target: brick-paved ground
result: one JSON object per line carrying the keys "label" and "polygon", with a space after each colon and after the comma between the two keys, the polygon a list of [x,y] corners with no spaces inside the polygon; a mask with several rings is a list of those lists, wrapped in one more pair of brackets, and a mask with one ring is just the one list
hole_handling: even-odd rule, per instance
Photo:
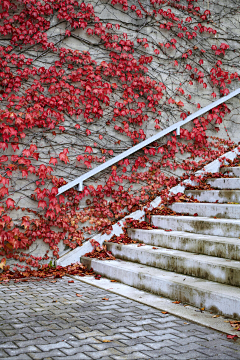
{"label": "brick-paved ground", "polygon": [[[54,283],[44,280],[34,282],[10,283],[0,286],[1,295],[0,300],[0,358],[9,359],[49,359],[63,360],[92,359],[179,359],[240,359],[240,344],[226,339],[226,335],[167,314],[163,314],[157,310],[122,297],[75,280],[73,284],[68,283],[69,278],[66,277]],[[83,295],[77,298],[76,293]],[[102,300],[102,298],[109,298],[109,300]]]}

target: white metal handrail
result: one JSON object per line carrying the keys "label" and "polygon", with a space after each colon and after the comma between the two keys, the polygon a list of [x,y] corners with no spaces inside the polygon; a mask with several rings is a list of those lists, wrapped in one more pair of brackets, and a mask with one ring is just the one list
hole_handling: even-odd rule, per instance
{"label": "white metal handrail", "polygon": [[101,171],[109,167],[139,150],[153,142],[170,133],[175,130],[176,130],[177,135],[180,135],[180,128],[192,120],[200,116],[233,97],[240,93],[240,87],[238,89],[208,105],[189,116],[184,120],[178,122],[161,131],[149,138],[136,145],[120,154],[111,159],[97,167],[82,175],[74,180],[63,186],[58,189],[58,195],[77,185],[78,185],[78,190],[81,191],[83,190],[83,181],[95,175]]}

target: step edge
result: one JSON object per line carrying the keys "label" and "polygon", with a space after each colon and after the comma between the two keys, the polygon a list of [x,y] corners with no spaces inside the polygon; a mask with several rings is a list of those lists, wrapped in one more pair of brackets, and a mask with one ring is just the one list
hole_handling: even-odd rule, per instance
{"label": "step edge", "polygon": [[[155,255],[159,255],[158,249],[160,251],[162,256],[178,258],[182,260],[188,260],[193,256],[194,256],[194,260],[210,265],[218,265],[217,262],[218,262],[223,266],[230,269],[238,269],[240,272],[240,260],[233,260],[225,258],[220,258],[209,255],[204,254],[200,254],[189,252],[188,252],[181,250],[172,249],[161,247],[156,246],[156,250],[151,249],[151,245],[142,246],[138,248],[136,244],[118,244],[109,242],[104,244],[110,244],[110,247],[116,247],[117,245],[121,245],[121,247],[127,249],[127,247],[131,246],[131,250],[135,250],[137,252],[144,252],[149,253]],[[231,264],[224,264],[224,261],[233,262],[238,263],[236,264],[232,264],[234,266],[230,266]],[[164,253],[164,251],[171,251],[175,253],[173,254]]]}
{"label": "step edge", "polygon": [[[151,268],[160,273],[165,273],[164,276],[171,274],[177,275],[178,277],[187,279],[192,281],[195,279],[194,285],[189,285],[191,284],[184,283],[184,287],[185,286],[201,290],[210,293],[210,291],[205,289],[206,288],[198,287],[197,288],[196,283],[205,283],[212,284],[212,286],[224,288],[227,293],[223,292],[223,289],[215,290],[217,289],[211,290],[212,293],[225,295],[223,296],[233,299],[238,299],[240,302],[240,292],[238,287],[226,284],[224,284],[212,281],[194,277],[188,275],[180,274],[169,271],[163,270],[164,269],[153,268],[149,266],[141,264],[132,263],[130,264],[134,266],[141,265],[142,269],[146,268],[150,269]],[[115,267],[113,268],[119,269],[119,266],[130,262],[128,261],[121,260],[121,264],[119,264],[119,259],[115,260],[105,260],[104,263],[108,266]],[[93,262],[99,264],[103,263],[103,260],[99,260],[95,258],[81,257],[81,261],[91,264]],[[167,280],[167,277],[163,277],[155,275],[152,275],[144,273],[146,275],[157,278],[161,278],[163,280]],[[178,285],[180,284],[180,281],[170,279],[170,281]],[[143,272],[143,270],[139,271],[136,269],[132,270],[126,269],[128,271],[133,271],[136,273]],[[233,296],[228,294],[230,290],[237,293]],[[122,270],[125,267],[121,266]],[[118,264],[115,263],[118,262]]]}

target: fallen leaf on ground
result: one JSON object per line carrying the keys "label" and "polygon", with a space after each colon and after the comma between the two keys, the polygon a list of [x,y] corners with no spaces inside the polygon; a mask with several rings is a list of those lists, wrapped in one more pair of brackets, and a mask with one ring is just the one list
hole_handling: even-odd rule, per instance
{"label": "fallen leaf on ground", "polygon": [[227,338],[230,339],[236,339],[239,337],[236,335],[227,335]]}
{"label": "fallen leaf on ground", "polygon": [[109,300],[109,298],[102,298],[102,300]]}
{"label": "fallen leaf on ground", "polygon": [[58,281],[55,280],[53,281],[49,281],[52,283],[56,283]]}
{"label": "fallen leaf on ground", "polygon": [[164,311],[162,311],[162,314],[168,314],[168,312]]}
{"label": "fallen leaf on ground", "polygon": [[74,281],[73,280],[69,280],[68,283],[74,283]]}
{"label": "fallen leaf on ground", "polygon": [[77,293],[76,292],[76,296],[79,297],[84,296],[82,295],[81,295]]}
{"label": "fallen leaf on ground", "polygon": [[117,280],[109,280],[112,282],[117,282]]}
{"label": "fallen leaf on ground", "polygon": [[107,343],[113,341],[111,340],[102,340],[102,342]]}
{"label": "fallen leaf on ground", "polygon": [[216,315],[212,316],[212,318],[216,318],[220,316],[221,315]]}
{"label": "fallen leaf on ground", "polygon": [[2,268],[2,271],[6,263],[6,259],[4,257],[1,261],[0,266],[1,270]]}
{"label": "fallen leaf on ground", "polygon": [[180,304],[182,302],[178,301],[175,301],[171,303],[177,304]]}
{"label": "fallen leaf on ground", "polygon": [[157,247],[152,247],[152,249],[157,249]]}

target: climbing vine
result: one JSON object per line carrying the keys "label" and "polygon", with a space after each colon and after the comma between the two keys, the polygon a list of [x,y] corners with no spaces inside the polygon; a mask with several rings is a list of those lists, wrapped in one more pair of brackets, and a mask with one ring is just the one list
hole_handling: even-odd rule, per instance
{"label": "climbing vine", "polygon": [[[222,2],[198,0],[151,0],[147,1],[109,0],[105,2],[64,0],[3,0],[0,5],[0,179],[0,255],[17,263],[20,268],[26,266],[38,267],[41,263],[59,255],[60,248],[74,249],[98,231],[110,233],[112,224],[128,213],[141,207],[161,192],[163,194],[198,168],[222,154],[235,145],[229,136],[230,121],[236,121],[238,105],[222,104],[181,130],[180,137],[174,133],[160,141],[154,143],[86,182],[82,193],[73,188],[58,196],[58,188],[101,163],[187,116],[215,99],[225,95],[239,86],[239,1]],[[45,255],[38,256],[33,247],[41,242],[47,245]],[[215,135],[220,129],[220,137]]]}

